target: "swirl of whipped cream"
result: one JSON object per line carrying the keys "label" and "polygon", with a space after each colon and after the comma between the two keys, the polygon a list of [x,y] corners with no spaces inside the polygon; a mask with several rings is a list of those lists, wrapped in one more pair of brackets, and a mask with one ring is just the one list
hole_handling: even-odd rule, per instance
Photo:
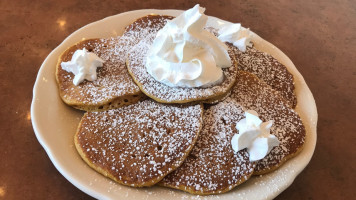
{"label": "swirl of whipped cream", "polygon": [[73,84],[77,86],[78,85],[85,79],[89,81],[93,81],[97,79],[97,75],[96,71],[97,67],[102,67],[104,61],[101,59],[95,54],[91,52],[88,52],[84,47],[83,50],[76,50],[73,55],[71,61],[66,62],[62,62],[61,65],[62,69],[75,75],[75,77],[73,80]]}
{"label": "swirl of whipped cream", "polygon": [[233,150],[236,152],[246,148],[249,154],[250,161],[256,161],[264,158],[271,150],[275,146],[279,146],[279,141],[274,135],[270,134],[270,128],[272,127],[273,121],[263,122],[258,116],[257,112],[251,110],[245,112],[245,118],[241,120],[236,124],[236,128],[239,130],[239,134],[235,134],[232,139],[231,142]]}
{"label": "swirl of whipped cream", "polygon": [[251,41],[252,35],[249,29],[243,28],[240,23],[232,24],[234,23],[226,23],[219,29],[218,34],[219,34],[218,38],[223,42],[227,42],[231,43],[235,46],[241,51],[246,51],[246,47],[252,45]]}
{"label": "swirl of whipped cream", "polygon": [[158,32],[148,53],[146,64],[147,72],[158,81],[172,87],[206,87],[217,83],[223,80],[223,75],[222,68],[231,66],[231,60],[227,51],[228,47],[216,37],[204,29],[208,18],[204,13],[205,9],[197,5],[186,11],[174,19],[170,21]]}

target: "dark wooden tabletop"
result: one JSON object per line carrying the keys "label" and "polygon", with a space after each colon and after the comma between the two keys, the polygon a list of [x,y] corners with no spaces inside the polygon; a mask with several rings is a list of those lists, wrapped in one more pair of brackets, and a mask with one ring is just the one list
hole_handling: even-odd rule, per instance
{"label": "dark wooden tabletop", "polygon": [[37,73],[46,56],[70,34],[86,24],[126,11],[149,8],[166,9],[188,9],[199,3],[207,9],[206,14],[234,22],[241,22],[243,26],[249,27],[260,36],[280,48],[294,63],[305,79],[315,98],[319,114],[316,151],[310,163],[289,188],[284,191],[277,199],[353,199],[356,195],[355,185],[356,181],[356,151],[354,147],[356,141],[356,2],[351,0],[327,0],[293,1],[281,0],[273,1],[231,0],[221,1],[217,0],[183,1],[153,0],[148,1],[130,0],[93,0],[89,1],[69,0],[52,1],[40,0],[1,0],[0,5],[0,82],[1,91],[0,100],[2,106],[0,113],[0,199],[92,199],[65,179],[55,168],[35,136],[31,123],[30,107],[33,87]]}

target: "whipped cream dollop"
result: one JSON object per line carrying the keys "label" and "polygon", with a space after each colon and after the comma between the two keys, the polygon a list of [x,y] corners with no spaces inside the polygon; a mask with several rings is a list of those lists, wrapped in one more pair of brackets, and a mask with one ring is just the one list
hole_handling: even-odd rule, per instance
{"label": "whipped cream dollop", "polygon": [[249,29],[242,27],[240,23],[231,23],[227,22],[226,24],[222,25],[218,32],[219,36],[217,37],[223,42],[227,42],[231,43],[235,46],[241,51],[245,52],[247,46],[251,47],[252,45],[251,41],[252,35]]}
{"label": "whipped cream dollop", "polygon": [[77,86],[78,85],[85,79],[89,81],[93,81],[97,79],[97,72],[96,74],[97,67],[102,67],[104,62],[103,60],[99,58],[95,53],[89,52],[84,48],[81,50],[76,50],[73,55],[71,61],[66,62],[62,62],[61,65],[62,69],[75,75],[75,77],[73,80],[73,84]]}
{"label": "whipped cream dollop", "polygon": [[225,44],[212,34],[204,29],[208,18],[204,13],[205,9],[197,5],[192,8],[184,12],[174,19],[170,21],[158,32],[148,53],[146,64],[147,72],[155,79],[160,82],[172,87],[201,87],[213,85],[223,80],[223,75],[222,68],[231,66],[231,60],[227,52],[228,48]]}
{"label": "whipped cream dollop", "polygon": [[239,130],[239,134],[235,134],[232,139],[231,142],[233,150],[236,152],[246,148],[249,154],[249,161],[256,161],[264,158],[271,150],[275,146],[279,146],[279,141],[274,135],[270,134],[270,129],[273,125],[273,121],[263,122],[258,116],[257,112],[251,110],[247,110],[249,111],[245,111],[245,118],[241,120],[236,124],[236,128]]}

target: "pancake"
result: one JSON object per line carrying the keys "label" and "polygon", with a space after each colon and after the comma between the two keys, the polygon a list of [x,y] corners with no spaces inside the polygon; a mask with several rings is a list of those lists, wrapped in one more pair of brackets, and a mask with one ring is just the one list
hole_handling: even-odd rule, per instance
{"label": "pancake", "polygon": [[151,14],[137,19],[133,22],[127,26],[125,28],[125,32],[124,30],[123,36],[135,38],[134,42],[137,43],[147,35],[150,33],[155,33],[159,30],[163,28],[168,20],[171,20],[175,18],[172,16]]}
{"label": "pancake", "polygon": [[[89,111],[113,109],[118,107],[135,103],[147,97],[139,90],[139,88],[132,80],[125,65],[125,62],[127,47],[122,45],[118,36],[117,38],[101,39],[92,39],[84,40],[70,47],[60,56],[56,69],[56,78],[58,85],[60,96],[65,103],[78,109]],[[63,62],[70,61],[74,52],[79,49],[83,49],[84,47],[89,51],[96,54],[105,61],[102,67],[97,68],[97,80],[93,81],[85,81],[76,86],[73,83],[74,74],[63,70],[60,64]]]}
{"label": "pancake", "polygon": [[204,125],[201,133],[191,153],[185,161],[182,166],[164,178],[159,184],[168,187],[179,189],[193,194],[206,195],[227,192],[248,179],[253,173],[255,163],[249,161],[249,156],[247,151],[243,150],[235,153],[231,146],[231,138],[239,132],[235,127],[237,122],[244,118],[244,109],[234,99],[228,98],[227,99],[215,105],[210,106],[204,113],[203,118]]}
{"label": "pancake", "polygon": [[146,56],[151,45],[158,31],[166,24],[167,21],[173,17],[156,15],[148,15],[137,20],[127,27],[123,36],[135,41],[128,42],[130,45],[135,44],[129,53],[127,63],[128,70],[136,84],[140,87],[141,91],[151,98],[162,103],[177,103],[200,102],[214,102],[226,96],[232,87],[236,79],[237,69],[237,63],[233,52],[229,49],[229,54],[232,61],[231,67],[223,68],[224,79],[221,83],[208,87],[193,88],[175,87],[170,87],[155,80],[147,71],[145,66]]}
{"label": "pancake", "polygon": [[250,110],[254,110],[258,113],[261,120],[264,121],[275,120],[271,129],[271,134],[275,135],[280,142],[279,146],[274,147],[268,155],[257,163],[254,174],[256,175],[268,173],[276,169],[286,161],[296,155],[301,151],[304,144],[306,135],[305,128],[299,116],[286,102],[280,95],[279,93],[274,90],[268,85],[256,76],[248,72],[240,71],[237,78],[237,81],[232,90],[231,98],[235,99],[238,102],[246,109]]}
{"label": "pancake", "polygon": [[295,91],[293,75],[290,73],[284,65],[270,55],[264,52],[262,52],[253,47],[247,47],[245,53],[237,49],[239,48],[234,48],[234,52],[236,56],[236,60],[238,61],[238,69],[252,73],[265,82],[275,90],[279,92],[280,94],[287,102],[292,108],[295,108],[297,101]]}
{"label": "pancake", "polygon": [[87,164],[95,170],[121,184],[136,187],[151,186],[159,181],[170,172],[180,166],[193,147],[197,139],[202,126],[202,114],[203,110],[202,105],[198,104],[193,106],[189,106],[160,104],[150,100],[145,100],[135,104],[111,110],[99,112],[87,112],[82,118],[74,138],[75,145],[80,155]]}

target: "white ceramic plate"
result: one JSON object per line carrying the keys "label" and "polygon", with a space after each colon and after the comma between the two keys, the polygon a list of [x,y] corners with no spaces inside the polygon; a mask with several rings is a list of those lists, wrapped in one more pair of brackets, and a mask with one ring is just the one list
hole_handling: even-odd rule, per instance
{"label": "white ceramic plate", "polygon": [[[55,77],[55,68],[58,58],[62,52],[72,45],[86,38],[100,38],[121,35],[125,27],[137,18],[152,13],[177,16],[182,11],[176,10],[138,10],[112,16],[90,24],[78,30],[65,39],[59,46],[50,53],[43,63],[39,71],[33,91],[33,99],[31,107],[31,115],[33,127],[37,138],[60,173],[74,185],[84,192],[98,199],[192,199],[237,199],[271,199],[275,197],[288,187],[309,162],[315,149],[316,139],[317,110],[313,96],[303,78],[289,58],[276,47],[256,35],[253,40],[257,48],[272,55],[288,67],[289,71],[294,75],[298,100],[297,111],[300,115],[306,127],[307,134],[305,147],[298,156],[290,160],[277,170],[264,176],[254,177],[230,192],[224,194],[208,196],[198,196],[175,190],[155,186],[151,188],[133,188],[119,185],[98,173],[85,164],[75,149],[73,142],[73,137],[83,113],[65,105],[59,97]],[[211,16],[208,23],[215,26],[225,22]]]}

